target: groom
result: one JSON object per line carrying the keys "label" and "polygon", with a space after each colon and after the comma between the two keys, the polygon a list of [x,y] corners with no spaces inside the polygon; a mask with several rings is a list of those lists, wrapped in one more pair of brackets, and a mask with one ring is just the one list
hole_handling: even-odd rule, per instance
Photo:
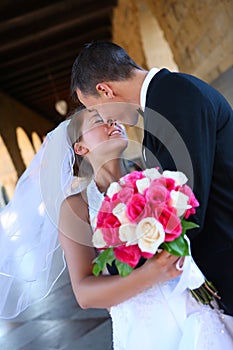
{"label": "groom", "polygon": [[88,108],[98,105],[101,113],[101,107],[116,101],[115,117],[123,122],[133,125],[137,122],[138,113],[127,113],[122,106],[126,105],[138,106],[144,117],[144,132],[143,149],[145,162],[148,168],[159,165],[162,169],[181,170],[187,175],[200,204],[197,213],[193,218],[200,227],[192,231],[189,235],[191,239],[192,255],[206,277],[215,284],[221,297],[221,306],[227,314],[233,315],[233,149],[232,145],[233,135],[233,114],[230,106],[221,94],[204,82],[190,75],[179,73],[173,73],[165,69],[158,70],[154,68],[149,71],[145,71],[130,58],[124,49],[113,43],[107,42],[95,42],[85,46],[75,61],[72,69],[71,86],[72,95]]}

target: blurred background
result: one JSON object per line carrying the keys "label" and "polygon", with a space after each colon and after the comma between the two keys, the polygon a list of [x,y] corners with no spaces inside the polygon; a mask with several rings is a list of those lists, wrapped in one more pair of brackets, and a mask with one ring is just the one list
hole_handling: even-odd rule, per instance
{"label": "blurred background", "polygon": [[[0,208],[4,206],[12,196],[18,178],[24,171],[39,148],[46,134],[68,116],[76,106],[71,99],[69,90],[71,69],[73,62],[84,44],[96,40],[112,41],[125,48],[138,64],[147,70],[153,66],[193,74],[209,83],[221,92],[233,107],[233,0],[72,0],[0,0],[0,171]],[[71,349],[87,350],[111,349],[111,323],[107,313],[103,310],[81,310],[74,299],[67,272],[44,301],[28,310],[13,321],[0,321],[0,348],[4,350]],[[142,119],[136,128],[127,129],[129,138],[139,142],[127,150],[127,158],[135,162],[140,162],[141,157]]]}

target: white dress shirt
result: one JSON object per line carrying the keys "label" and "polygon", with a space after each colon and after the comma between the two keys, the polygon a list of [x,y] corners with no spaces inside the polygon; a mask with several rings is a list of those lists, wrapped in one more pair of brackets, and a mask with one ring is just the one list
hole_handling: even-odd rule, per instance
{"label": "white dress shirt", "polygon": [[149,85],[151,81],[155,74],[159,72],[161,70],[155,67],[151,69],[146,76],[146,77],[143,82],[140,93],[140,105],[142,110],[144,111],[145,109],[146,100],[146,96],[148,88]]}

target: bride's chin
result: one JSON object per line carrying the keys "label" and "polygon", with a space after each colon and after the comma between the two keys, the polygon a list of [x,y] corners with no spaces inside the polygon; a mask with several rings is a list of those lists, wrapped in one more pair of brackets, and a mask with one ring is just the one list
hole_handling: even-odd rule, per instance
{"label": "bride's chin", "polygon": [[107,149],[108,159],[111,154],[112,156],[112,157],[116,158],[120,158],[122,157],[122,153],[124,152],[128,145],[128,143],[124,143],[122,142],[121,146],[118,141],[117,146],[113,144],[108,147]]}
{"label": "bride's chin", "polygon": [[119,151],[119,153],[123,152],[128,146],[128,140],[124,139],[119,139],[120,138],[111,141],[113,141],[113,148],[114,148]]}

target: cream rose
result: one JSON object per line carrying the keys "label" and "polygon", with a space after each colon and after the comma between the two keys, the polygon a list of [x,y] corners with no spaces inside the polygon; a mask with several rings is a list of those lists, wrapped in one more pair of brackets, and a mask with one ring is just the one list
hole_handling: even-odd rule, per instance
{"label": "cream rose", "polygon": [[113,211],[113,213],[118,219],[121,223],[122,224],[124,224],[130,221],[128,219],[126,216],[126,208],[127,208],[125,204],[124,203],[120,203],[113,209],[112,213]]}
{"label": "cream rose", "polygon": [[149,187],[150,183],[150,180],[147,178],[144,178],[137,180],[136,183],[137,188],[139,193],[142,194],[143,194],[145,189]]}
{"label": "cream rose", "polygon": [[147,177],[152,181],[153,180],[161,177],[162,176],[159,171],[155,168],[150,168],[152,169],[146,169],[143,171],[143,175]]}
{"label": "cream rose", "polygon": [[97,229],[94,233],[92,239],[92,240],[94,247],[99,248],[104,248],[106,245],[106,243],[103,237],[103,235],[101,229]]}
{"label": "cream rose", "polygon": [[111,198],[112,198],[114,194],[118,193],[121,189],[121,186],[116,182],[112,182],[114,183],[111,183],[107,191],[107,195]]}
{"label": "cream rose", "polygon": [[137,243],[136,229],[137,225],[132,223],[127,223],[129,224],[124,224],[120,226],[119,231],[119,236],[121,241],[126,242],[126,246],[132,245]]}
{"label": "cream rose", "polygon": [[183,215],[188,208],[189,210],[192,206],[188,204],[189,198],[189,197],[181,192],[172,190],[170,193],[171,198],[170,201],[170,205],[175,208],[179,217]]}
{"label": "cream rose", "polygon": [[171,178],[176,182],[174,183],[178,186],[181,186],[185,184],[186,183],[188,179],[185,174],[179,171],[170,171],[166,170],[163,172],[163,176],[166,178]]}
{"label": "cream rose", "polygon": [[165,232],[162,225],[159,221],[154,218],[150,217],[149,217],[142,219],[138,224],[136,230],[136,234],[138,241],[138,245],[142,252],[146,252],[148,253],[155,254],[159,246],[164,240],[165,236]]}

